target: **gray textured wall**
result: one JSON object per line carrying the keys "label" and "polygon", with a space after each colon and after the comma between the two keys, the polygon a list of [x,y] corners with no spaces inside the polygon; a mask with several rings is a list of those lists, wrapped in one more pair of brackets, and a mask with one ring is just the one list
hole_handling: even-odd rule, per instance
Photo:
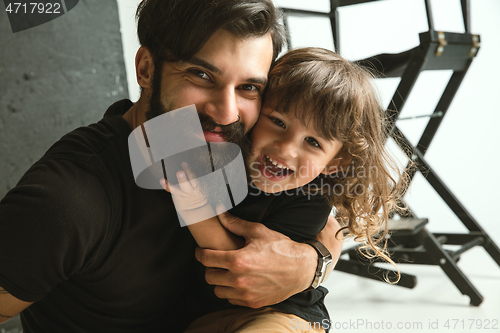
{"label": "gray textured wall", "polygon": [[[0,4],[0,199],[15,185],[27,169],[44,154],[47,149],[64,134],[78,127],[87,125],[100,119],[109,105],[115,101],[128,96],[117,5],[115,0],[80,0],[79,4],[65,15],[43,25],[13,34],[3,4]],[[0,326],[0,332],[17,333],[21,331],[18,316],[10,321]]]}
{"label": "gray textured wall", "polygon": [[28,168],[43,155],[48,148],[64,134],[74,129],[100,120],[108,106],[117,100],[128,97],[117,4],[114,0],[81,0],[76,7],[61,17],[40,26],[13,34],[2,3],[0,6],[0,199],[13,187]]}

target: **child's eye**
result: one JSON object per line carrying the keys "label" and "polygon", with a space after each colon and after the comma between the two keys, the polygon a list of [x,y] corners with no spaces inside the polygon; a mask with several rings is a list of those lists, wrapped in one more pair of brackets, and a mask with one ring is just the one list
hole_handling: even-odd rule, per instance
{"label": "child's eye", "polygon": [[311,137],[307,137],[305,140],[312,146],[316,148],[321,148],[321,146],[317,140]]}
{"label": "child's eye", "polygon": [[286,128],[285,123],[281,120],[277,118],[271,117],[269,117],[273,123],[274,122],[277,126],[283,127],[281,128]]}

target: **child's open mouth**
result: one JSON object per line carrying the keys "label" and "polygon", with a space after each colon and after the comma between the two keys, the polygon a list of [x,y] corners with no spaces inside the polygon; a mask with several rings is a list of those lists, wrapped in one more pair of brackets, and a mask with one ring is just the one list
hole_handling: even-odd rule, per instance
{"label": "child's open mouth", "polygon": [[263,154],[262,153],[260,163],[260,170],[263,175],[267,178],[274,181],[278,181],[284,179],[294,171],[286,167],[281,167],[269,157]]}

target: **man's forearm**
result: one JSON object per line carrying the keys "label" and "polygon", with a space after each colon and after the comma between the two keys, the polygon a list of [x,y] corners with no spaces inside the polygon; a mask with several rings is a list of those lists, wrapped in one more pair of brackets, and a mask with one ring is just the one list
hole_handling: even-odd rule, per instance
{"label": "man's forearm", "polygon": [[296,292],[291,295],[290,296],[303,291],[309,288],[314,280],[318,263],[318,255],[316,251],[313,247],[304,243],[299,244],[304,248],[302,252],[304,255],[303,262],[300,266],[303,273],[300,283]]}

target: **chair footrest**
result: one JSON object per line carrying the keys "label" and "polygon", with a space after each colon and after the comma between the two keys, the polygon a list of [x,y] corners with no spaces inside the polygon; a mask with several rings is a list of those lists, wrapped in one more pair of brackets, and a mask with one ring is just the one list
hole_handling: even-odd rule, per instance
{"label": "chair footrest", "polygon": [[388,229],[390,234],[396,234],[399,236],[403,236],[414,235],[421,231],[425,226],[428,222],[428,219],[424,218],[417,219],[415,218],[404,218],[406,219],[396,220],[392,219],[388,221]]}

